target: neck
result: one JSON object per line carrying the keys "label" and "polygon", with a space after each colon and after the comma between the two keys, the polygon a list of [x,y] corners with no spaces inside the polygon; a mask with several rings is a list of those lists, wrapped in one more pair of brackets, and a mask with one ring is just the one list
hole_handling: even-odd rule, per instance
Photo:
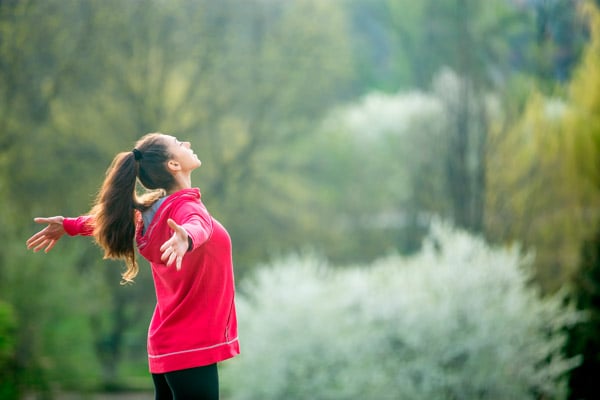
{"label": "neck", "polygon": [[172,189],[166,193],[170,194],[174,193],[180,190],[187,189],[191,188],[191,175],[189,174],[176,174],[175,176],[174,174],[175,182],[176,182]]}

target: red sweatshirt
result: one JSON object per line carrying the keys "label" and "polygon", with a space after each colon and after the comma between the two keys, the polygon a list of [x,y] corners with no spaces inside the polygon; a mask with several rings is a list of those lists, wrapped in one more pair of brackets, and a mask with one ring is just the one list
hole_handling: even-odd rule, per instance
{"label": "red sweatshirt", "polygon": [[[136,240],[140,254],[150,262],[154,280],[157,302],[148,332],[148,352],[150,373],[161,373],[207,365],[239,355],[236,314],[234,300],[234,281],[230,237],[222,225],[211,216],[201,201],[201,195],[199,189],[184,189],[169,196],[160,206],[144,234],[141,214],[138,218]],[[165,266],[160,259],[160,246],[172,236],[172,231],[167,224],[168,217],[185,228],[193,243],[192,249],[184,256],[181,270],[177,271],[175,266]],[[65,218],[63,225],[69,235],[92,235],[92,219],[88,216],[76,218]]]}

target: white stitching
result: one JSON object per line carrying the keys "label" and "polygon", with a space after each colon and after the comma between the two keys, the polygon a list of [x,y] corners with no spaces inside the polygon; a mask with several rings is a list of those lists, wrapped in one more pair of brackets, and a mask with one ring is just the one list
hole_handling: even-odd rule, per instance
{"label": "white stitching", "polygon": [[206,347],[187,350],[157,355],[148,354],[149,359],[150,358],[159,358],[176,355],[188,353],[198,351],[208,350],[211,349],[225,345],[228,345],[238,340],[238,337],[237,337],[229,341],[211,346]]}

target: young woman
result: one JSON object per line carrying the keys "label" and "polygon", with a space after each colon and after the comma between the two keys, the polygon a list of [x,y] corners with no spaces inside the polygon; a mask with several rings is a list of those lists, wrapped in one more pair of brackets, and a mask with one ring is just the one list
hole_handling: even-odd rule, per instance
{"label": "young woman", "polygon": [[[141,138],[132,151],[119,153],[112,162],[94,206],[88,215],[76,218],[56,217],[33,219],[47,226],[27,240],[27,247],[36,252],[43,249],[48,253],[64,234],[93,236],[104,251],[104,257],[125,259],[127,269],[123,274],[123,282],[130,282],[138,273],[134,244],[137,243],[138,251],[151,265],[157,301],[148,332],[148,350],[149,368],[155,384],[155,399],[218,399],[218,373],[216,363],[235,356],[239,353],[234,295],[234,281],[230,238],[224,227],[210,215],[201,201],[200,190],[191,187],[191,173],[202,164],[187,142],[180,142],[176,137],[153,132]],[[148,191],[142,196],[136,195],[136,180]]]}

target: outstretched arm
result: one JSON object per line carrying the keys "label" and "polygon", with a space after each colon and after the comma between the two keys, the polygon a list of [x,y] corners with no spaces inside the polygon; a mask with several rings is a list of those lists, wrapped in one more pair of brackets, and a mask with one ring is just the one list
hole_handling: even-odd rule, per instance
{"label": "outstretched arm", "polygon": [[94,223],[93,216],[87,215],[74,218],[70,218],[61,216],[37,218],[34,218],[34,221],[41,224],[47,224],[47,226],[43,229],[29,238],[26,243],[28,249],[33,249],[34,252],[44,249],[46,253],[50,251],[56,243],[65,233],[70,236],[80,235],[85,236],[92,236],[94,228],[93,223]]}
{"label": "outstretched arm", "polygon": [[47,253],[54,247],[56,243],[65,233],[63,225],[64,217],[60,216],[54,216],[56,217],[36,218],[34,220],[35,222],[41,224],[48,224],[45,228],[30,237],[26,243],[28,249],[32,249],[36,252],[42,249]]}

